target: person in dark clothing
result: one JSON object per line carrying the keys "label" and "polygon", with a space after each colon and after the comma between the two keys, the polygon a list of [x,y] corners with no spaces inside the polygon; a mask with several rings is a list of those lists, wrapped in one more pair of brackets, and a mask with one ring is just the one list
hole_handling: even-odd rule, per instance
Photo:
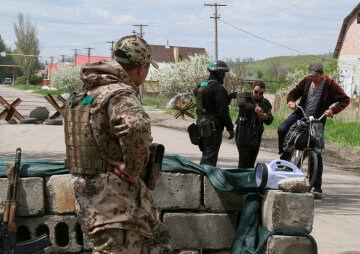
{"label": "person in dark clothing", "polygon": [[225,74],[230,70],[225,62],[219,60],[215,61],[211,61],[208,65],[207,68],[210,73],[208,80],[199,84],[195,90],[195,94],[197,101],[197,110],[196,108],[197,117],[196,121],[199,129],[202,156],[200,164],[208,164],[214,166],[217,164],[219,150],[222,142],[222,134],[225,126],[229,134],[229,139],[234,138],[234,127],[231,119],[229,113],[228,98],[228,94],[223,85]]}
{"label": "person in dark clothing", "polygon": [[[253,168],[258,154],[264,128],[263,124],[269,125],[273,122],[273,117],[271,112],[272,106],[271,104],[263,95],[265,91],[265,83],[261,81],[258,81],[253,84],[252,92],[245,92],[241,94],[238,101],[239,113],[236,123],[237,125],[235,139],[239,155],[238,168]],[[245,131],[241,131],[240,128],[250,128],[254,136],[248,135]]]}
{"label": "person in dark clothing", "polygon": [[[310,75],[304,78],[294,89],[290,91],[287,97],[288,108],[295,110],[296,108],[296,101],[300,99],[299,105],[303,108],[308,116],[313,116],[318,119],[324,112],[327,117],[333,117],[333,115],[338,113],[345,109],[350,104],[350,98],[345,93],[343,89],[332,79],[325,75],[322,64],[318,63],[314,63],[309,66]],[[292,125],[299,119],[303,117],[302,112],[294,111],[278,128],[278,140],[280,159],[289,160],[289,154],[283,151],[283,143],[286,135]],[[322,198],[322,183],[323,163],[321,153],[318,153],[318,170],[314,186],[314,196],[317,200]],[[325,117],[322,121],[325,127],[326,118]]]}

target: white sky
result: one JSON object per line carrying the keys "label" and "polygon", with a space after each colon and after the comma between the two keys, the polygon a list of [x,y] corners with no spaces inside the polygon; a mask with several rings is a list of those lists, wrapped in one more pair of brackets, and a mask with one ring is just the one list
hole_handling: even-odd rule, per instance
{"label": "white sky", "polygon": [[[197,47],[204,47],[210,55],[214,56],[214,19],[210,19],[215,9],[204,5],[204,3],[216,3],[196,0],[58,0],[54,1],[26,0],[1,0],[0,17],[0,34],[6,45],[14,48],[15,35],[13,29],[13,25],[17,20],[18,13],[22,12],[37,27],[40,44],[40,55],[50,57],[59,57],[63,55],[71,56],[75,52],[71,49],[77,48],[82,55],[87,53],[86,47],[94,48],[90,55],[110,55],[110,44],[105,42],[115,41],[124,35],[132,34],[133,30],[139,32],[139,28],[132,25],[140,24],[149,25],[144,27],[144,38],[151,44],[176,46]],[[219,59],[251,57],[257,59],[283,55],[299,55],[299,51],[308,54],[320,54],[333,52],[344,19],[360,1],[357,0],[227,0],[215,2],[227,5],[219,8],[220,20],[218,20],[218,49]],[[281,47],[247,34],[246,32],[288,47],[294,50]]]}

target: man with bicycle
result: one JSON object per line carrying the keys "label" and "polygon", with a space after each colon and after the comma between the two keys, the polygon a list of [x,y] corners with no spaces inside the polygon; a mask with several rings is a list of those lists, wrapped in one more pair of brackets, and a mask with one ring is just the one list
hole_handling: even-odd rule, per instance
{"label": "man with bicycle", "polygon": [[[350,98],[346,95],[344,91],[335,81],[324,74],[323,65],[319,63],[313,63],[309,65],[309,75],[299,82],[299,84],[292,90],[291,90],[287,96],[287,105],[289,109],[296,110],[296,101],[300,99],[299,105],[304,109],[307,116],[313,116],[318,119],[324,113],[327,117],[333,117],[333,115],[338,113],[345,109],[350,104]],[[280,159],[289,160],[289,154],[283,151],[283,145],[284,139],[290,128],[297,120],[302,118],[303,116],[301,112],[295,110],[287,119],[282,122],[278,129],[278,139]],[[318,153],[318,169],[314,187],[314,199],[322,199],[322,189],[321,187],[322,183],[323,163],[321,153]],[[322,122],[325,127],[326,118],[323,118]],[[336,105],[330,108],[333,103],[337,103]]]}

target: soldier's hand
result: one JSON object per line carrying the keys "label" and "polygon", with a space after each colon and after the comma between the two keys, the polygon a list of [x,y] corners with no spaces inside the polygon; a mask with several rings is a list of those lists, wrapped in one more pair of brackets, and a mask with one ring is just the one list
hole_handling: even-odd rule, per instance
{"label": "soldier's hand", "polygon": [[138,179],[138,176],[131,176],[127,174],[124,172],[125,168],[125,164],[122,162],[116,161],[111,159],[107,159],[108,163],[114,166],[114,173],[119,177],[128,182],[132,184],[136,184]]}
{"label": "soldier's hand", "polygon": [[122,124],[114,126],[113,130],[115,135],[120,139],[121,138],[125,136],[128,136],[130,134],[129,130],[130,130],[129,126],[125,123],[123,124]]}
{"label": "soldier's hand", "polygon": [[229,136],[228,139],[233,139],[235,135],[235,134],[234,130],[230,130],[229,132]]}

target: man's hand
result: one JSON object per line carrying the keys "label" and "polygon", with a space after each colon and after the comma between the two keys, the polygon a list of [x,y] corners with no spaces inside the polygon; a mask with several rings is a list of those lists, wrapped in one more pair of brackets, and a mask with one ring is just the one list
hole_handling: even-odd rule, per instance
{"label": "man's hand", "polygon": [[256,104],[255,109],[254,109],[256,114],[263,113],[264,113],[261,107]]}
{"label": "man's hand", "polygon": [[287,105],[289,109],[295,110],[296,108],[296,103],[292,101],[289,101]]}
{"label": "man's hand", "polygon": [[328,117],[332,118],[334,115],[333,111],[330,109],[327,110],[323,113]]}
{"label": "man's hand", "polygon": [[260,119],[264,121],[267,120],[268,116],[267,114],[263,112],[264,113],[261,113],[257,114]]}
{"label": "man's hand", "polygon": [[235,134],[234,130],[230,130],[229,132],[229,136],[228,139],[233,139],[235,135]]}
{"label": "man's hand", "polygon": [[114,166],[114,173],[119,177],[128,182],[132,184],[136,184],[138,179],[138,176],[130,176],[124,172],[125,168],[125,164],[122,162],[116,161],[111,159],[107,159],[108,163]]}

